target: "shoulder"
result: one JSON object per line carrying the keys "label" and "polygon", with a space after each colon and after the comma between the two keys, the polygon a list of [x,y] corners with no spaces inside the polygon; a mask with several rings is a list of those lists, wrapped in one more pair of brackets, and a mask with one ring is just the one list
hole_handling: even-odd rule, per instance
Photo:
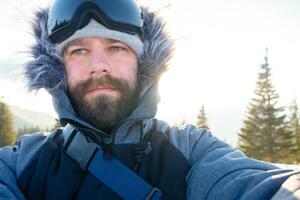
{"label": "shoulder", "polygon": [[33,159],[36,154],[43,144],[50,140],[54,134],[55,133],[36,132],[38,133],[34,133],[22,136],[18,139],[14,146],[8,146],[0,148],[0,161],[4,164],[18,177],[22,172],[29,164]]}
{"label": "shoulder", "polygon": [[229,147],[229,146],[217,138],[213,136],[209,130],[205,129],[198,129],[193,125],[189,124],[185,126],[171,126],[164,121],[158,120],[157,123],[158,129],[163,131],[170,143],[180,150],[189,161],[192,164],[198,160],[202,156],[206,153],[215,149],[223,147]]}
{"label": "shoulder", "polygon": [[8,146],[0,148],[0,195],[0,199],[25,199],[20,188],[19,181],[21,175],[28,166],[33,162],[36,155],[39,150],[48,140],[52,140],[52,135],[56,135],[57,131],[52,134],[46,133],[34,133],[29,135],[25,135],[19,138],[14,146]]}

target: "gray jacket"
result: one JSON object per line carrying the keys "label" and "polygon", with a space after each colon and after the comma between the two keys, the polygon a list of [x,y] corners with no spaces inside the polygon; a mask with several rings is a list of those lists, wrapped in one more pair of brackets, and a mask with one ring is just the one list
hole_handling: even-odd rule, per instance
{"label": "gray jacket", "polygon": [[[233,148],[214,137],[209,131],[196,129],[193,125],[189,125],[183,128],[171,127],[168,132],[163,131],[170,126],[159,119],[158,128],[164,132],[171,144],[181,151],[192,167],[186,177],[187,189],[187,198],[191,200],[198,199],[270,199],[278,190],[288,177],[298,173],[294,171],[279,169],[267,163],[250,159],[241,152]],[[165,29],[163,21],[155,14],[143,8],[145,24],[144,30],[145,32],[144,53],[140,60],[139,74],[142,78],[140,83],[142,87],[139,98],[139,103],[133,112],[116,127],[113,133],[114,143],[137,143],[140,138],[140,123],[143,123],[144,134],[151,128],[157,109],[159,98],[157,87],[158,78],[167,68],[167,63],[171,57],[174,46]],[[52,95],[54,106],[61,121],[72,121],[99,132],[96,128],[80,118],[74,111],[66,93],[66,75],[61,58],[48,40],[46,29],[47,15],[48,10],[42,10],[36,13],[36,19],[33,24],[36,38],[36,42],[30,51],[34,59],[28,63],[25,67],[29,88],[33,90],[44,88]],[[18,186],[18,180],[22,172],[33,160],[38,150],[48,138],[47,133],[37,133],[21,137],[15,146],[0,148],[0,199],[25,199]]]}

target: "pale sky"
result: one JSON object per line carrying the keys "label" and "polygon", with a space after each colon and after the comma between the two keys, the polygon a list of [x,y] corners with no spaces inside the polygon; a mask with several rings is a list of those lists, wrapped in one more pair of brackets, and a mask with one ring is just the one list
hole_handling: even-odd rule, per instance
{"label": "pale sky", "polygon": [[[300,50],[300,0],[294,0],[189,0],[169,0],[170,6],[164,10],[164,15],[169,23],[169,27],[177,41],[177,51],[169,72],[161,79],[161,102],[159,106],[158,118],[164,119],[172,124],[184,118],[190,122],[194,122],[197,113],[202,104],[206,107],[209,126],[216,136],[233,144],[237,141],[236,134],[241,127],[250,100],[253,96],[257,74],[265,56],[265,47],[269,48],[269,60],[273,76],[273,83],[280,96],[280,106],[288,106],[295,97],[300,98],[299,84]],[[22,107],[54,114],[49,96],[43,91],[37,94],[27,94],[23,87],[23,79],[18,74],[21,69],[10,63],[13,58],[17,64],[21,64],[25,54],[20,54],[32,41],[28,24],[33,8],[42,7],[48,4],[48,0],[11,0],[0,2],[0,22],[2,26],[0,34],[0,71],[5,73],[0,75],[0,94],[7,102]],[[162,1],[151,1],[152,4]],[[3,62],[8,64],[3,66]]]}

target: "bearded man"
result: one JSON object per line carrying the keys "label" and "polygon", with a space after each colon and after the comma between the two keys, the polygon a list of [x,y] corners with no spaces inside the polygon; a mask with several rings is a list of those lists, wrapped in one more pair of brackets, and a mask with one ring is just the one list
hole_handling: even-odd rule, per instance
{"label": "bearded man", "polygon": [[270,199],[283,185],[287,185],[287,178],[297,176],[298,172],[279,169],[272,165],[248,158],[241,152],[215,138],[209,131],[189,125],[182,129],[155,118],[159,97],[157,88],[159,77],[166,71],[174,46],[163,21],[157,14],[139,6],[134,0],[54,0],[49,10],[39,10],[33,25],[36,41],[31,50],[33,60],[26,64],[25,70],[28,80],[28,87],[32,90],[45,89],[53,96],[53,103],[63,126],[50,134],[38,133],[27,135],[20,138],[15,146],[0,148],[0,199],[126,199],[130,200],[153,199]]}

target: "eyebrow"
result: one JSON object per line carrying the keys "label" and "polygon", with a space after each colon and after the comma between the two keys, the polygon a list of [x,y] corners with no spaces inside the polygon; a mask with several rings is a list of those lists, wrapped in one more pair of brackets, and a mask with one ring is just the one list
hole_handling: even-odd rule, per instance
{"label": "eyebrow", "polygon": [[73,40],[67,44],[66,45],[63,50],[64,53],[70,46],[78,45],[82,45],[83,44],[82,40],[84,40],[80,38],[78,39]]}
{"label": "eyebrow", "polygon": [[106,39],[105,41],[110,44],[111,43],[124,43],[118,40],[110,39]]}
{"label": "eyebrow", "polygon": [[[80,38],[73,40],[70,42],[65,46],[63,51],[67,50],[70,46],[79,45],[83,45],[83,40],[85,40],[85,38]],[[103,39],[104,42],[108,44],[119,43],[124,43],[122,42],[117,40],[111,39]]]}

